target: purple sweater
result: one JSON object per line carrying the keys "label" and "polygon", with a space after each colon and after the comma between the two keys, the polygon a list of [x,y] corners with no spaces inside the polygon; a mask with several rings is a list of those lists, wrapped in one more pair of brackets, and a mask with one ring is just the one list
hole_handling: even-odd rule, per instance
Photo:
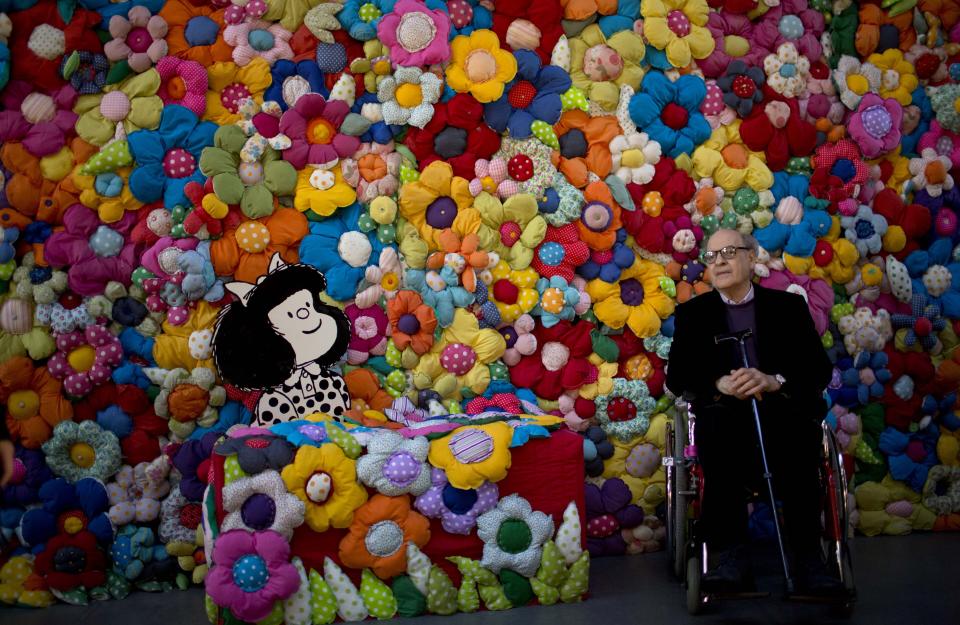
{"label": "purple sweater", "polygon": [[[751,367],[758,367],[756,324],[754,298],[743,304],[725,304],[729,332],[736,332],[748,328],[752,329],[753,333],[745,342],[748,359]],[[737,352],[737,359],[732,368],[736,369],[742,367],[738,347]]]}

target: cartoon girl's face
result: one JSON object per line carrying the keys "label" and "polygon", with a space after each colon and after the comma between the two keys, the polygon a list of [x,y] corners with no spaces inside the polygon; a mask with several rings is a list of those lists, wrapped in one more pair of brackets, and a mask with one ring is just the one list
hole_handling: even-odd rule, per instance
{"label": "cartoon girl's face", "polygon": [[323,357],[333,346],[338,336],[338,328],[335,318],[316,309],[313,294],[307,289],[302,289],[288,297],[268,313],[269,322],[277,333],[289,342],[295,353],[298,367]]}

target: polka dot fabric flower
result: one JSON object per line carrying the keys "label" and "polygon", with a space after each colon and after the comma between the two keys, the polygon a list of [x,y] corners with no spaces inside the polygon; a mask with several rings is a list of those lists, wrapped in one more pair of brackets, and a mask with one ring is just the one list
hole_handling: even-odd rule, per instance
{"label": "polka dot fabric flower", "polygon": [[63,381],[65,390],[74,397],[81,397],[87,394],[95,387],[109,380],[112,369],[120,363],[123,353],[119,340],[111,334],[107,328],[101,325],[90,325],[82,332],[76,331],[56,336],[58,352],[52,356],[48,365],[51,373],[54,377]]}

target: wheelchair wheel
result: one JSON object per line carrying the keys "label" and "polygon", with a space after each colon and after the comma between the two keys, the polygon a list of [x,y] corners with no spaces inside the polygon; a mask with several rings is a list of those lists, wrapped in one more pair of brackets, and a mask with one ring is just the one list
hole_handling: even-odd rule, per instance
{"label": "wheelchair wheel", "polygon": [[686,563],[686,605],[688,613],[692,615],[697,615],[702,611],[704,603],[701,591],[701,569],[699,557],[691,557]]}
{"label": "wheelchair wheel", "polygon": [[685,412],[680,407],[673,422],[668,422],[665,443],[665,451],[672,455],[673,463],[666,466],[668,548],[671,555],[671,566],[674,576],[682,581],[686,575],[688,534],[687,505],[688,501],[687,496],[683,494],[688,489],[688,477],[684,457],[684,449],[686,445],[686,431]]}
{"label": "wheelchair wheel", "polygon": [[837,613],[846,617],[851,615],[856,598],[856,590],[849,535],[848,483],[840,449],[833,431],[824,422],[824,486],[826,487],[824,513],[824,534],[823,538],[826,548],[827,562],[834,566],[846,592],[846,596],[843,601],[837,605]]}

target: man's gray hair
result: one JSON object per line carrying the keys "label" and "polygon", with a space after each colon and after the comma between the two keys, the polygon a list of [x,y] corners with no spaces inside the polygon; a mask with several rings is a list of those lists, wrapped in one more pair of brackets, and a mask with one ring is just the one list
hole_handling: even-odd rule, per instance
{"label": "man's gray hair", "polygon": [[759,254],[759,245],[755,237],[750,234],[740,232],[743,246],[748,248],[754,252],[754,254]]}

